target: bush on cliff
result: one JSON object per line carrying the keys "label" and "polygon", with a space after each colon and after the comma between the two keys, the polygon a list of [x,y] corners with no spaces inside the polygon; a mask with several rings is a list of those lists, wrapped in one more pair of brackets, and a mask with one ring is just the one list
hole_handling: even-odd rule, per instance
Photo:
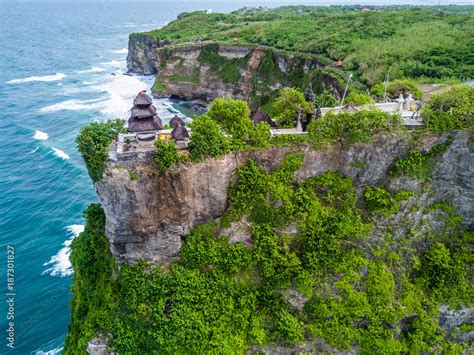
{"label": "bush on cliff", "polygon": [[107,165],[108,151],[109,146],[119,133],[125,133],[126,129],[124,126],[125,121],[121,119],[116,119],[103,122],[93,122],[82,127],[79,134],[76,139],[77,148],[84,160],[90,176],[93,182],[96,182],[102,179],[102,175]]}
{"label": "bush on cliff", "polygon": [[260,122],[254,129],[250,131],[250,144],[256,147],[262,148],[266,147],[269,143],[271,135],[270,130],[270,125],[266,122]]}
{"label": "bush on cliff", "polygon": [[423,109],[422,115],[427,127],[433,129],[443,131],[451,129],[460,129],[472,127],[474,124],[474,87],[466,85],[460,85],[453,87],[447,91],[442,93],[433,95]]}
{"label": "bush on cliff", "polygon": [[352,92],[347,95],[347,96],[344,101],[344,105],[348,105],[359,106],[364,105],[375,104],[375,102],[373,98],[369,95],[364,93]]}
{"label": "bush on cliff", "polygon": [[400,120],[398,116],[389,114],[378,110],[362,110],[353,113],[348,111],[343,111],[338,113],[330,112],[318,119],[312,121],[308,127],[308,132],[310,143],[316,148],[334,144],[339,142],[342,147],[359,142],[364,143],[370,143],[373,132],[387,132],[396,129],[400,126]]}
{"label": "bush on cliff", "polygon": [[226,133],[230,136],[232,145],[236,148],[243,147],[250,133],[253,128],[253,124],[250,118],[250,111],[248,105],[245,101],[225,98],[219,98],[213,101],[207,114],[211,118],[217,122],[225,133]]}
{"label": "bush on cliff", "polygon": [[467,281],[466,271],[462,257],[458,254],[452,254],[443,243],[436,243],[427,249],[422,259],[419,271],[423,280],[429,289],[437,299],[447,302],[459,300],[465,300],[469,302],[468,291],[470,287]]}
{"label": "bush on cliff", "polygon": [[175,143],[173,141],[169,141],[165,142],[158,139],[155,143],[155,159],[154,159],[156,166],[157,164],[158,171],[161,176],[165,175],[166,171],[174,164],[183,161],[184,157],[180,154],[177,148]]}
{"label": "bush on cliff", "polygon": [[192,129],[192,133],[189,144],[188,149],[192,160],[196,161],[200,161],[208,157],[214,157],[228,153],[230,150],[230,145],[228,139],[225,137],[216,121],[211,118],[208,114],[204,114],[191,121],[190,128]]}
{"label": "bush on cliff", "polygon": [[303,116],[307,113],[311,113],[312,109],[311,104],[305,100],[303,93],[294,88],[285,88],[280,91],[278,96],[273,105],[273,112],[275,116],[275,119],[279,125],[284,128],[291,128],[296,127],[296,125],[299,114]]}
{"label": "bush on cliff", "polygon": [[86,344],[97,335],[97,331],[101,329],[109,329],[112,319],[112,309],[114,300],[113,283],[113,274],[117,269],[109,248],[109,244],[104,234],[105,224],[105,216],[103,210],[99,204],[92,204],[83,212],[86,222],[84,230],[79,236],[72,241],[70,259],[74,270],[72,291],[72,299],[70,303],[72,318],[65,344],[64,354],[76,354],[85,352]]}

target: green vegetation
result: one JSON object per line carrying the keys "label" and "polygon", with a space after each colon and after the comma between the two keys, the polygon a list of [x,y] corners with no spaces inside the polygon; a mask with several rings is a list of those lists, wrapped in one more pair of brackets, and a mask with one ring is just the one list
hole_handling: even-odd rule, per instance
{"label": "green vegetation", "polygon": [[194,119],[190,125],[192,132],[188,148],[192,160],[196,161],[200,161],[208,157],[216,157],[228,153],[230,150],[230,144],[221,131],[219,125],[207,113]]}
{"label": "green vegetation", "polygon": [[396,130],[400,125],[399,117],[377,110],[363,110],[352,113],[347,111],[343,111],[339,113],[329,112],[319,119],[312,121],[308,127],[308,132],[310,143],[316,148],[340,143],[342,147],[359,142],[366,143],[370,143],[373,132],[388,132]]}
{"label": "green vegetation", "polygon": [[231,142],[234,147],[238,148],[243,146],[253,128],[253,124],[250,118],[250,111],[248,105],[245,101],[223,98],[219,98],[214,100],[207,114],[208,115],[219,124],[223,131],[230,136]]}
{"label": "green vegetation", "polygon": [[378,186],[376,187],[368,187],[364,194],[365,203],[369,211],[370,211],[374,214],[379,214],[386,217],[392,214],[400,209],[400,205],[392,195],[392,194],[383,187]]}
{"label": "green vegetation", "polygon": [[184,160],[184,156],[181,155],[178,150],[175,143],[172,141],[167,141],[165,142],[159,139],[155,141],[155,157],[154,161],[158,169],[159,174],[162,176],[166,173],[167,169],[171,167],[173,164],[181,162]]}
{"label": "green vegetation", "polygon": [[158,76],[155,81],[153,86],[154,90],[163,92],[167,90],[167,88],[161,81],[160,83]]}
{"label": "green vegetation", "polygon": [[[327,64],[333,61],[342,60],[344,69],[356,73],[356,78],[371,85],[382,82],[389,71],[392,79],[414,78],[418,80],[426,80],[454,78],[463,80],[474,77],[474,69],[471,58],[472,54],[473,23],[474,19],[472,6],[451,6],[419,7],[397,6],[377,7],[380,11],[361,12],[360,6],[347,6],[313,7],[296,6],[273,9],[268,11],[238,11],[228,14],[197,12],[181,14],[177,19],[161,29],[139,34],[132,34],[131,37],[148,36],[161,40],[168,39],[176,44],[200,41],[221,43],[231,45],[262,45],[285,51],[296,52],[318,57],[320,61]],[[215,66],[219,72],[227,76],[226,81],[232,83],[238,79],[236,73],[239,63],[232,65],[221,64],[221,61],[213,63],[213,53],[211,49],[207,60]],[[225,68],[231,69],[226,74]]]}
{"label": "green vegetation", "polygon": [[297,144],[307,143],[308,141],[308,135],[307,135],[282,134],[284,135],[276,135],[271,137],[270,141],[270,145],[277,147],[281,147],[290,146]]}
{"label": "green vegetation", "polygon": [[74,270],[72,291],[72,299],[70,306],[73,316],[66,340],[64,354],[75,354],[84,352],[88,341],[95,337],[99,329],[107,329],[111,323],[111,311],[114,299],[113,284],[113,275],[117,270],[115,263],[109,249],[109,245],[104,233],[105,223],[105,216],[100,204],[92,204],[84,212],[86,223],[84,231],[72,241],[70,259]]}
{"label": "green vegetation", "polygon": [[[414,80],[406,79],[401,79],[388,82],[386,90],[387,97],[390,97],[394,99],[399,97],[400,93],[405,96],[410,92],[414,98],[418,100],[422,98],[423,94],[421,90],[417,85],[417,84]],[[371,93],[382,99],[384,95],[384,88],[383,84],[377,84],[372,88]]]}
{"label": "green vegetation", "polygon": [[375,100],[369,95],[363,93],[359,93],[354,91],[348,94],[344,101],[344,104],[349,105],[358,106],[371,104],[375,104]]}
{"label": "green vegetation", "polygon": [[263,148],[269,145],[271,133],[270,132],[270,125],[266,122],[260,122],[254,129],[250,131],[250,143],[251,145],[259,148]]}
{"label": "green vegetation", "polygon": [[449,148],[454,138],[450,135],[444,142],[434,146],[426,153],[416,150],[410,150],[405,158],[399,159],[394,163],[392,168],[388,171],[389,175],[394,176],[406,175],[411,177],[425,180],[429,179],[435,163],[438,157],[444,153]]}
{"label": "green vegetation", "polygon": [[422,115],[428,128],[443,131],[453,129],[460,129],[474,127],[474,88],[466,85],[459,85],[451,88],[447,91],[442,93],[433,95],[430,99],[427,105],[423,107]]}
{"label": "green vegetation", "polygon": [[77,149],[81,154],[84,160],[90,177],[94,183],[102,179],[103,172],[107,166],[108,150],[109,146],[119,133],[127,132],[124,126],[125,121],[120,119],[116,119],[103,122],[93,122],[82,127],[79,134],[76,139]]}
{"label": "green vegetation", "polygon": [[[264,345],[272,341],[290,346],[300,343],[303,339],[322,340],[341,352],[357,345],[362,353],[381,353],[462,351],[463,347],[452,343],[438,326],[438,303],[458,304],[471,299],[466,270],[467,254],[465,237],[457,232],[449,236],[449,246],[429,237],[408,255],[392,251],[389,258],[366,242],[374,227],[372,219],[365,220],[357,203],[358,197],[351,178],[330,171],[296,183],[294,176],[303,163],[304,154],[296,152],[288,154],[274,171],[267,171],[251,160],[237,169],[236,178],[229,188],[229,208],[223,219],[238,221],[245,215],[250,223],[251,241],[231,244],[228,237],[220,235],[216,221],[197,226],[184,240],[179,259],[168,266],[151,266],[144,263],[125,265],[119,270],[114,266],[104,234],[104,215],[98,204],[91,206],[85,213],[87,220],[85,232],[73,241],[71,259],[75,270],[72,307],[73,319],[65,350],[66,354],[83,352],[87,342],[99,329],[110,336],[110,346],[119,353],[231,353],[247,351],[250,345]],[[413,196],[414,192],[402,191],[393,195],[380,188],[373,188],[365,202],[376,211],[391,210],[391,205]],[[303,297],[303,309],[292,306],[285,295],[290,290],[297,290]],[[401,258],[420,259],[418,263],[395,261]],[[291,224],[297,225],[296,232],[286,232]]]}
{"label": "green vegetation", "polygon": [[279,93],[279,95],[273,103],[273,108],[274,118],[280,127],[289,128],[296,127],[297,118],[301,114],[303,118],[305,114],[312,112],[312,107],[310,102],[306,102],[303,94],[294,88],[283,88]]}
{"label": "green vegetation", "polygon": [[241,58],[229,59],[223,56],[219,56],[218,51],[219,46],[215,44],[211,44],[203,47],[200,54],[199,59],[202,62],[208,64],[212,71],[213,71],[225,82],[231,84],[236,84],[240,79],[240,69],[246,66],[248,60],[248,56]]}
{"label": "green vegetation", "polygon": [[[426,250],[421,262],[420,271],[420,275],[427,287],[436,299],[446,302],[455,302],[465,299],[468,291],[469,286],[467,280],[467,273],[462,255],[456,255],[452,256],[450,252],[443,243],[436,243]],[[469,297],[465,300],[469,303]]]}

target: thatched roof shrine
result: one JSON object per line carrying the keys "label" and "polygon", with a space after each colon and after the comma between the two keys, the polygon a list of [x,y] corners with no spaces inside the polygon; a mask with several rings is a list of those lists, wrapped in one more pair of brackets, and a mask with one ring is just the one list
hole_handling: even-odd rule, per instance
{"label": "thatched roof shrine", "polygon": [[252,112],[250,116],[250,117],[254,124],[254,126],[257,126],[260,122],[264,122],[269,123],[270,127],[274,128],[276,127],[276,123],[270,118],[270,116],[259,108],[257,110]]}

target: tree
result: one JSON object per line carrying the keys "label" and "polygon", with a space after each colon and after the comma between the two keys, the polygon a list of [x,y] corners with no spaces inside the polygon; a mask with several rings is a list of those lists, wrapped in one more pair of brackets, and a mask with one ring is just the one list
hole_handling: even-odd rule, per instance
{"label": "tree", "polygon": [[79,134],[76,139],[77,149],[81,154],[85,162],[90,177],[94,183],[102,179],[103,172],[107,166],[108,150],[109,146],[119,133],[127,132],[124,126],[125,121],[121,119],[116,119],[103,122],[93,122],[81,128]]}
{"label": "tree", "polygon": [[316,103],[317,106],[324,107],[334,107],[338,105],[338,103],[331,92],[327,91],[324,91],[321,95],[317,95],[315,99]]}
{"label": "tree", "polygon": [[275,118],[280,127],[292,128],[296,126],[297,120],[300,113],[304,115],[312,112],[312,107],[311,103],[305,101],[304,94],[294,88],[283,88],[279,93],[279,97],[274,101],[273,111],[275,114]]}
{"label": "tree", "polygon": [[223,131],[231,136],[233,144],[237,146],[243,145],[253,127],[253,124],[250,118],[250,111],[248,105],[245,101],[225,98],[219,98],[214,100],[209,109],[208,116],[219,124]]}
{"label": "tree", "polygon": [[395,98],[402,94],[407,95],[405,94],[411,93],[415,99],[422,99],[423,93],[421,90],[413,80],[404,79],[402,80],[396,80],[392,81],[387,84],[387,95],[390,97]]}
{"label": "tree", "polygon": [[217,122],[210,117],[209,114],[204,114],[194,119],[190,125],[192,132],[188,148],[191,158],[195,161],[200,161],[209,156],[217,156],[222,154],[226,154],[229,150],[229,143],[227,138],[223,134]]}
{"label": "tree", "polygon": [[344,101],[344,104],[352,105],[357,106],[372,104],[376,104],[373,98],[369,95],[364,93],[354,92],[350,92],[347,96]]}

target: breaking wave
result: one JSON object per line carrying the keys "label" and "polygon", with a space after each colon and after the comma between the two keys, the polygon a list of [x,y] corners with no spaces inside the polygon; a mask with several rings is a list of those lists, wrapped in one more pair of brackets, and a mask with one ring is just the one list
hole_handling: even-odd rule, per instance
{"label": "breaking wave", "polygon": [[72,266],[69,258],[71,251],[70,246],[74,238],[76,238],[80,233],[84,231],[84,225],[72,225],[65,227],[71,237],[63,243],[63,248],[60,249],[57,254],[51,257],[50,261],[43,264],[43,266],[50,266],[49,268],[42,272],[42,274],[49,274],[52,276],[66,277],[71,275],[73,272]]}
{"label": "breaking wave", "polygon": [[128,54],[128,49],[126,48],[122,48],[124,49],[114,50],[110,51],[113,53],[120,54]]}
{"label": "breaking wave", "polygon": [[66,160],[70,159],[70,156],[66,153],[58,148],[52,147],[53,150],[55,155],[58,157],[63,159]]}
{"label": "breaking wave", "polygon": [[62,73],[57,73],[53,75],[41,76],[34,76],[23,78],[11,80],[5,83],[9,84],[18,84],[32,82],[36,81],[45,82],[59,81],[66,77],[66,75]]}
{"label": "breaking wave", "polygon": [[73,111],[88,110],[92,110],[96,109],[100,107],[99,102],[100,100],[96,99],[82,100],[75,99],[71,99],[44,107],[40,109],[40,112],[45,113],[57,112],[62,110]]}
{"label": "breaking wave", "polygon": [[49,137],[47,133],[40,131],[36,130],[34,135],[33,138],[39,140],[47,140]]}
{"label": "breaking wave", "polygon": [[100,67],[93,67],[91,68],[86,70],[82,70],[77,72],[78,74],[91,73],[99,73],[105,71],[105,69]]}

